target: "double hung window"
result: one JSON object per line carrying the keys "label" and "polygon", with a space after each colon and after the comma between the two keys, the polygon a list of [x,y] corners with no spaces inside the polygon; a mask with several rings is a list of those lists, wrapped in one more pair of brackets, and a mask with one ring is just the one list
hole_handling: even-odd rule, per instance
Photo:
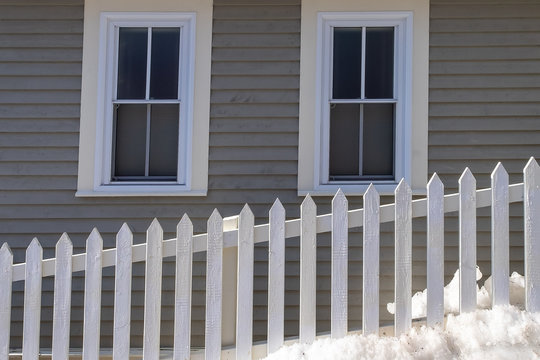
{"label": "double hung window", "polygon": [[405,90],[410,85],[406,65],[408,51],[406,21],[410,14],[390,13],[322,13],[319,17],[318,60],[320,75],[318,86],[318,166],[318,185],[346,184],[394,183],[404,176],[408,153],[404,142],[407,123],[410,128],[410,99]]}
{"label": "double hung window", "polygon": [[117,27],[117,37],[118,49],[116,58],[115,95],[112,102],[113,112],[113,121],[111,181],[177,181],[178,175],[180,110],[183,106],[179,90],[179,58],[181,27]]}

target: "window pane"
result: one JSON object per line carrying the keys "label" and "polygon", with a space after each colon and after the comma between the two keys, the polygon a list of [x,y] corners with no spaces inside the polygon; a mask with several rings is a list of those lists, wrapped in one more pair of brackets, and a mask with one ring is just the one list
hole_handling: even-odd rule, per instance
{"label": "window pane", "polygon": [[394,154],[394,104],[363,104],[363,176],[376,175],[384,175],[393,176]]}
{"label": "window pane", "polygon": [[394,64],[394,27],[379,27],[377,28],[366,28],[366,55],[365,74],[366,78],[365,89],[365,97],[371,99],[389,99],[394,97],[393,92]]}
{"label": "window pane", "polygon": [[150,99],[178,99],[178,82],[179,60],[179,50],[180,28],[153,28],[152,31],[151,69],[150,90]]}
{"label": "window pane", "polygon": [[360,104],[334,104],[331,106],[330,119],[330,145],[329,168],[330,178],[332,181],[332,176],[343,175],[359,175],[359,142]]}
{"label": "window pane", "polygon": [[361,97],[361,79],[362,75],[361,70],[362,46],[362,28],[335,28],[334,29],[333,60],[333,99],[355,99]]}
{"label": "window pane", "polygon": [[146,95],[146,77],[147,55],[147,28],[137,28],[121,27],[119,30],[118,67],[117,99],[144,99]]}
{"label": "window pane", "polygon": [[150,153],[149,176],[170,176],[176,179],[177,175],[178,147],[179,115],[179,104],[168,104],[166,105],[152,105],[151,116],[150,141]]}
{"label": "window pane", "polygon": [[127,105],[123,104],[118,106],[116,113],[115,136],[115,157],[113,173],[113,178],[120,176],[145,176],[146,136],[147,114],[147,105]]}

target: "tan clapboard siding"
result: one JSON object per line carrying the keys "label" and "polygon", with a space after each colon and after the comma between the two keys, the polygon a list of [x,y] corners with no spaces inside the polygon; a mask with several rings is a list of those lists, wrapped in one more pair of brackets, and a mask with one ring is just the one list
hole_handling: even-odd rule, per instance
{"label": "tan clapboard siding", "polygon": [[[429,173],[437,172],[445,184],[447,193],[457,191],[459,176],[465,166],[471,167],[479,188],[490,186],[490,174],[497,162],[501,160],[510,175],[510,182],[522,182],[522,168],[530,156],[540,157],[540,107],[538,101],[540,93],[540,3],[534,0],[518,1],[488,0],[459,1],[431,0],[430,42]],[[522,209],[520,205],[512,205],[510,227],[511,233],[511,270],[523,271],[522,262],[523,258],[522,239],[523,234]],[[478,209],[478,262],[484,274],[490,274],[490,220],[489,209]],[[447,263],[445,269],[447,277],[457,268],[458,252],[458,220],[456,214],[446,215],[445,256]],[[416,251],[426,252],[424,247]]]}

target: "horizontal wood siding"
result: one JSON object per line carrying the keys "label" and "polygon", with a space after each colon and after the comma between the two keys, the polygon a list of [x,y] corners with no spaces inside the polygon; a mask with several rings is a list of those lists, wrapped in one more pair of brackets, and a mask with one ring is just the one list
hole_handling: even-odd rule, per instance
{"label": "horizontal wood siding", "polygon": [[[457,191],[457,180],[466,166],[470,168],[477,180],[478,188],[490,187],[490,174],[499,160],[509,173],[511,183],[524,181],[522,171],[530,156],[540,157],[540,24],[540,2],[536,0],[477,0],[465,1],[431,0],[430,47],[429,173],[437,172],[445,184],[447,193]],[[490,226],[489,209],[479,209],[477,253],[481,270],[487,276],[490,272]],[[510,249],[511,271],[518,271],[523,274],[523,221],[510,219]],[[447,278],[457,268],[458,252],[457,216],[447,216],[446,249],[445,257],[448,262],[445,268]],[[522,214],[522,205],[510,206],[511,215]]]}

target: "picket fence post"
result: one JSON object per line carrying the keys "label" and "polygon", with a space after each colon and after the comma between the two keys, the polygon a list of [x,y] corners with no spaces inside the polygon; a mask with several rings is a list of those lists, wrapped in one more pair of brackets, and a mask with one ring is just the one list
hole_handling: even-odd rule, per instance
{"label": "picket fence post", "polygon": [[207,261],[206,284],[206,308],[205,331],[205,359],[210,360],[219,359],[221,355],[221,350],[222,288],[222,272],[223,264],[222,260],[223,252],[223,220],[216,208],[207,222]]}
{"label": "picket fence post", "polygon": [[10,328],[11,312],[12,282],[12,275],[13,255],[7,243],[4,243],[0,249],[0,329],[4,329],[0,333],[0,360],[8,360],[9,354]]}
{"label": "picket fence post", "polygon": [[476,279],[476,180],[468,167],[467,167],[459,179],[459,260],[460,280],[459,303],[460,313],[475,311],[477,304]]}
{"label": "picket fence post", "polygon": [[283,345],[284,337],[284,311],[285,267],[285,210],[279,199],[276,199],[269,213],[269,226],[268,289],[268,322],[267,353],[269,354],[277,350]]}
{"label": "picket fence post", "polygon": [[99,358],[100,335],[101,305],[102,273],[102,259],[103,241],[97,229],[95,227],[87,239],[86,250],[85,279],[84,310],[83,339],[83,349],[82,354],[83,360],[93,360]]}
{"label": "picket fence post", "polygon": [[53,322],[52,355],[55,359],[67,359],[69,352],[70,326],[71,300],[72,264],[73,247],[71,241],[65,232],[56,245],[56,255],[54,285],[54,299]]}
{"label": "picket fence post", "polygon": [[534,158],[531,158],[524,169],[524,230],[525,272],[525,307],[527,311],[534,312],[540,311],[540,167]]}
{"label": "picket fence post", "polygon": [[492,285],[492,305],[509,305],[509,205],[509,196],[508,191],[509,179],[508,174],[500,162],[499,162],[491,175],[492,198],[491,215],[491,263]]}
{"label": "picket fence post", "polygon": [[433,327],[443,325],[444,315],[444,186],[435,172],[428,183],[427,188],[427,315],[427,325]]}
{"label": "picket fence post", "polygon": [[310,195],[307,195],[301,205],[301,219],[300,250],[300,296],[299,319],[299,338],[300,342],[309,344],[314,341],[316,333],[316,206]]}
{"label": "picket fence post", "polygon": [[193,227],[191,220],[185,213],[177,226],[176,261],[175,298],[174,341],[174,360],[187,360],[190,356],[191,326],[191,305],[192,283],[192,249]]}
{"label": "picket fence post", "polygon": [[237,289],[237,308],[236,313],[237,317],[236,326],[236,359],[240,359],[251,360],[253,317],[253,284],[254,278],[253,274],[254,262],[254,216],[247,203],[242,210],[239,217],[238,234]]}
{"label": "picket fence post", "polygon": [[379,214],[380,200],[379,193],[371,183],[363,196],[364,215],[363,220],[363,299],[362,328],[364,334],[378,334],[379,328],[379,271],[380,265],[379,261],[380,245],[380,218]]}
{"label": "picket fence post", "polygon": [[42,260],[43,250],[37,238],[34,238],[28,247],[26,253],[26,264],[24,294],[23,337],[23,360],[30,360],[37,359],[39,352],[40,330],[41,304],[42,276]]}
{"label": "picket fence post", "polygon": [[130,349],[130,330],[131,308],[131,292],[132,270],[132,255],[133,235],[128,225],[124,222],[116,237],[115,279],[114,312],[113,347],[113,355],[114,359],[121,359],[128,360]]}

